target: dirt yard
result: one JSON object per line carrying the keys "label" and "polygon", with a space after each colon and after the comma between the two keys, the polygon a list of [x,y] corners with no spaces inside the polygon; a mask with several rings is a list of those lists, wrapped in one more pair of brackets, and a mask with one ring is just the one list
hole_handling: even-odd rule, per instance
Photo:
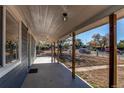
{"label": "dirt yard", "polygon": [[[109,79],[108,75],[109,71],[108,68],[103,68],[105,69],[99,69],[84,71],[80,71],[76,72],[79,76],[88,82],[94,87],[99,88],[99,87],[103,88],[107,88],[108,86],[108,81],[109,83],[108,79]],[[99,67],[105,65],[109,65],[109,57],[89,56],[91,55],[82,54],[84,55],[77,56],[76,59],[76,69],[79,68],[83,68],[96,66]],[[122,66],[119,66],[118,69],[118,87],[124,87],[124,66],[120,67]],[[70,69],[72,64],[70,58],[71,60],[71,56],[68,54],[66,53],[65,52],[61,58],[62,62],[68,67],[69,67]],[[124,65],[124,60],[119,60],[118,58],[118,65],[119,65]]]}
{"label": "dirt yard", "polygon": [[[81,67],[97,66],[108,65],[109,63],[109,57],[104,57],[94,56],[83,54],[82,55],[76,56],[76,68]],[[71,68],[72,67],[71,64],[72,66],[71,60],[71,56],[69,54],[65,53],[64,53],[61,58],[60,60],[68,67]],[[118,64],[121,65],[119,64],[124,64],[124,60],[118,60]]]}
{"label": "dirt yard", "polygon": [[[108,69],[99,69],[101,70],[96,70],[81,72],[76,72],[78,75],[89,83],[94,87],[97,88],[101,88],[99,87],[103,88],[107,88],[108,86],[109,79],[108,81],[109,77],[108,79]],[[124,67],[119,67],[118,70],[118,87],[119,87],[123,88],[124,86],[124,72],[123,74],[124,70]]]}

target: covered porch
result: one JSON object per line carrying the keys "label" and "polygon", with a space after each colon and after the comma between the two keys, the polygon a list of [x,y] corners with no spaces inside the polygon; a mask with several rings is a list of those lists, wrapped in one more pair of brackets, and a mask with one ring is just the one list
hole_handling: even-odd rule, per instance
{"label": "covered porch", "polygon": [[91,86],[85,81],[78,76],[76,75],[75,79],[72,78],[72,76],[71,72],[64,64],[60,63],[51,63],[51,58],[49,57],[37,57],[34,63],[31,67],[32,70],[32,68],[36,68],[39,70],[35,73],[29,73],[24,81],[23,86],[22,84],[22,88],[90,88],[93,86]]}
{"label": "covered porch", "polygon": [[[50,5],[42,6],[29,6],[23,5],[25,6],[0,6],[0,44],[0,87],[20,87],[24,88],[31,87],[36,87],[41,88],[39,87],[56,88],[88,88],[92,87],[85,81],[78,76],[76,74],[76,35],[80,34],[105,24],[109,24],[109,37],[108,35],[109,41],[109,50],[108,48],[109,58],[108,64],[109,70],[107,71],[110,75],[106,78],[110,81],[108,84],[110,88],[117,87],[117,49],[117,24],[117,20],[124,17],[124,6],[120,6],[106,5],[103,6],[99,5],[91,6],[93,5],[79,6],[64,6],[66,5],[58,6],[48,6]],[[62,54],[62,41],[70,37],[71,37],[71,47],[67,50],[72,52],[70,54],[71,58],[71,71],[61,62],[60,57]],[[52,53],[47,57],[36,57],[36,47],[39,42],[45,42],[50,44],[49,49]]]}

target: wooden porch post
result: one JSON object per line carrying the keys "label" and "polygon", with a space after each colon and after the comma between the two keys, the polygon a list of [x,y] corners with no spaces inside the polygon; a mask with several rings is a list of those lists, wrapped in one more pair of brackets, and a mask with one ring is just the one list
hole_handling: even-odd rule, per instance
{"label": "wooden porch post", "polygon": [[75,32],[72,32],[72,78],[75,79]]}
{"label": "wooden porch post", "polygon": [[57,43],[57,63],[59,63],[59,40]]}
{"label": "wooden porch post", "polygon": [[51,42],[51,61],[53,64],[53,46]]}
{"label": "wooden porch post", "polygon": [[110,42],[109,47],[110,45],[110,49],[109,64],[109,87],[112,88],[117,87],[117,45],[116,41],[117,43],[116,38],[116,34],[117,36],[116,29],[116,24],[117,18],[116,14],[111,14],[109,17],[110,33],[109,31],[110,34],[109,39],[110,37],[110,41],[108,42]]}
{"label": "wooden porch post", "polygon": [[60,51],[60,55],[62,55],[62,44],[61,46],[62,41],[61,40],[59,45]]}
{"label": "wooden porch post", "polygon": [[54,56],[54,64],[55,62],[55,41],[54,44],[54,54],[53,52]]}

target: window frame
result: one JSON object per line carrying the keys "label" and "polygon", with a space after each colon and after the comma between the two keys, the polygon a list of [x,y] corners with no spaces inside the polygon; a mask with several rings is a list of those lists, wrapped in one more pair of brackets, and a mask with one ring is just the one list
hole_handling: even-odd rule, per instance
{"label": "window frame", "polygon": [[[18,15],[17,17],[16,12],[15,14],[13,10],[12,12],[12,9],[6,6],[3,6],[3,20],[2,21],[3,25],[1,26],[3,26],[3,30],[1,31],[3,31],[2,38],[3,42],[2,43],[2,49],[3,47],[2,54],[2,60],[3,58],[2,62],[2,66],[0,66],[0,79],[2,77],[15,68],[19,65],[21,64],[21,20],[20,22]],[[18,60],[17,58],[16,62],[12,62],[8,64],[6,64],[6,24],[7,12],[13,17],[18,24]]]}
{"label": "window frame", "polygon": [[[13,21],[15,21],[16,22],[18,27],[17,26],[18,30],[17,28],[18,32],[17,31],[18,35],[18,40],[17,44],[18,44],[17,46],[18,48],[17,52],[18,54],[17,53],[18,57],[17,59],[14,59],[9,63],[5,62],[5,65],[11,64],[11,63],[18,62],[20,60],[19,53],[19,42],[20,44],[19,39],[20,39],[19,36],[19,31],[20,27],[19,29],[19,23],[13,15],[7,10],[6,11],[6,19],[7,19],[7,15],[8,13],[11,18],[12,16]],[[5,30],[6,36],[7,34],[7,24],[6,26],[6,32]],[[7,36],[6,37],[5,35],[6,40],[7,40]],[[5,41],[6,42],[5,46],[7,43],[7,41]],[[7,22],[7,20],[5,21]],[[6,46],[4,47],[6,48]],[[5,50],[6,53],[6,49]],[[5,54],[5,56],[6,56],[6,55]],[[7,58],[6,57],[6,59],[7,59]]]}

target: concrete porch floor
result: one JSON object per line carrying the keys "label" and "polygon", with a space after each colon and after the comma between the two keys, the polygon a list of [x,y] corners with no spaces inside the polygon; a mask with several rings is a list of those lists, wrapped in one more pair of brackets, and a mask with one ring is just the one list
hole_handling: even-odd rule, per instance
{"label": "concrete porch floor", "polygon": [[32,73],[28,74],[22,86],[22,88],[90,88],[91,86],[86,83],[86,82],[82,80],[78,77],[76,76],[75,80],[74,78],[73,80],[71,74],[70,70],[67,69],[63,64],[59,63],[60,64],[56,63],[50,63],[51,59],[50,61],[50,57],[38,57],[35,61],[33,65],[32,64],[31,68],[38,68],[38,72],[36,73]]}

